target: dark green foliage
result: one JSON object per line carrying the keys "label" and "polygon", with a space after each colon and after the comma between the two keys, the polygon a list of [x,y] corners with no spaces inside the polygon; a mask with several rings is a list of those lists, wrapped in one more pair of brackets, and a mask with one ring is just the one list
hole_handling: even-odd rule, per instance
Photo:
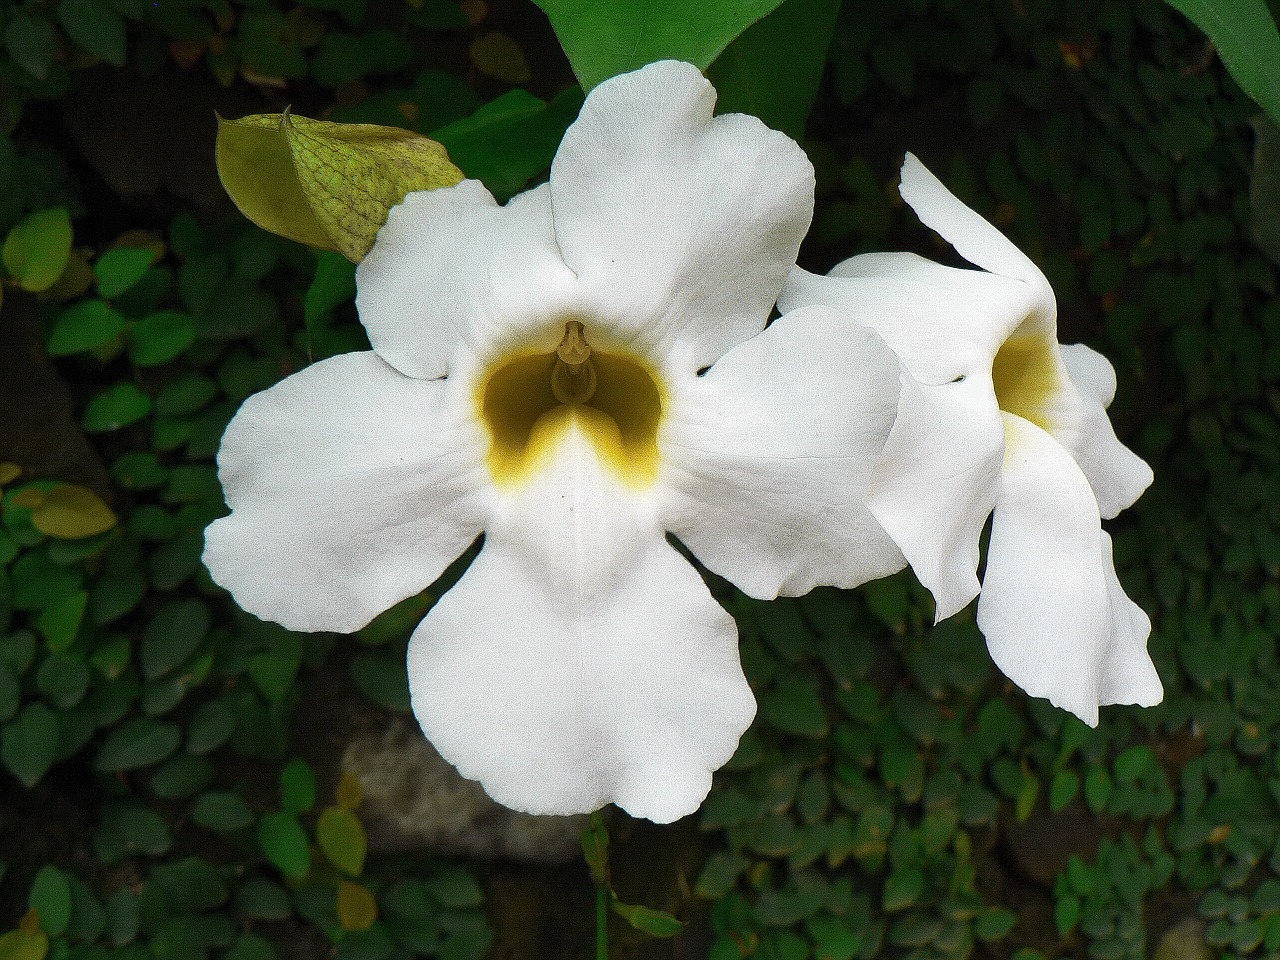
{"label": "dark green foliage", "polygon": [[[1230,957],[1280,954],[1279,663],[1275,638],[1280,625],[1280,306],[1266,216],[1273,211],[1274,151],[1254,150],[1253,105],[1235,88],[1195,29],[1155,0],[989,3],[878,0],[843,5],[805,146],[818,170],[819,202],[803,265],[820,271],[859,251],[904,248],[946,257],[900,207],[892,183],[903,151],[913,150],[1044,265],[1059,295],[1064,341],[1089,341],[1117,364],[1117,429],[1156,468],[1157,485],[1112,527],[1123,581],[1156,622],[1152,643],[1167,701],[1151,711],[1108,708],[1097,731],[1009,687],[993,668],[969,613],[934,628],[929,599],[909,576],[764,605],[724,592],[740,624],[744,662],[760,703],[759,717],[698,815],[708,853],[688,883],[707,915],[711,958],[1147,957],[1167,930],[1189,917],[1209,950]],[[0,797],[70,797],[80,816],[29,861],[11,860],[0,894],[9,921],[33,908],[57,958],[272,960],[308,948],[347,960],[480,957],[491,945],[483,887],[467,865],[366,856],[360,811],[338,806],[306,760],[292,723],[318,672],[336,668],[356,693],[389,710],[408,710],[404,645],[438,591],[391,610],[349,641],[293,634],[240,613],[200,568],[203,527],[226,510],[213,465],[220,434],[242,400],[311,361],[368,345],[352,311],[353,269],[182,201],[104,199],[77,146],[50,140],[50,100],[121,62],[154,85],[166,71],[229,87],[266,111],[291,100],[339,120],[399,124],[441,137],[463,169],[505,198],[541,176],[582,100],[565,62],[532,59],[535,94],[474,73],[465,51],[482,31],[453,0],[408,4],[68,0],[4,5],[0,62],[0,230],[14,235],[0,324],[14,309],[33,315],[100,460],[119,525],[85,541],[50,540],[13,499],[30,477],[4,486],[0,541]],[[753,52],[776,44],[765,23],[715,69],[729,104],[765,111],[799,132],[795,100],[746,86]],[[378,905],[369,929],[343,930],[336,907],[339,882],[362,884]],[[774,22],[816,50],[826,27],[783,6]],[[795,53],[769,66],[775,87],[813,79]],[[625,920],[660,933],[675,930],[669,917],[626,906]],[[537,12],[490,0],[501,15],[532,24]]]}

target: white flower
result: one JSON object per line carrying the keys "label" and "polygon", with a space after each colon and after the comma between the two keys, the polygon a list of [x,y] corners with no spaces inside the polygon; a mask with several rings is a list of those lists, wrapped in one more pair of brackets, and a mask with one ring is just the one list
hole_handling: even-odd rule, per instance
{"label": "white flower", "polygon": [[592,92],[557,152],[549,182],[499,207],[478,181],[410,196],[394,210],[358,273],[358,308],[374,349],[320,362],[247,401],[225,433],[218,460],[231,514],[208,528],[205,563],[245,610],[297,630],[356,630],[385,608],[424,589],[483,532],[480,556],[415,630],[408,655],[415,716],[441,753],[500,802],[524,811],[571,814],[614,801],[633,814],[665,822],[694,811],[754,716],[755,703],[740,668],[734,624],[666,535],[673,534],[708,567],[755,597],[805,593],[819,583],[849,587],[902,568],[904,557],[863,506],[863,493],[898,408],[899,365],[881,339],[823,307],[796,309],[764,328],[812,215],[813,169],[796,143],[745,115],[712,116],[715,92],[693,66],[668,61],[604,82]]}
{"label": "white flower", "polygon": [[[900,193],[922,219],[982,271],[948,268],[908,253],[870,254],[851,258],[822,278],[797,269],[789,279],[778,304],[784,311],[822,303],[877,331],[898,355],[904,369],[900,411],[867,502],[936,599],[938,620],[956,613],[981,591],[976,617],[997,667],[1029,693],[1045,697],[1094,726],[1100,705],[1160,702],[1162,685],[1146,650],[1150,619],[1124,593],[1115,574],[1110,538],[1100,524],[1134,502],[1153,479],[1149,466],[1118,441],[1105,410],[1114,396],[1116,381],[1110,362],[1087,346],[1058,344],[1055,297],[1043,273],[999,231],[952,195],[914,156],[906,156]],[[977,577],[980,534],[994,509],[988,555],[981,589]]]}

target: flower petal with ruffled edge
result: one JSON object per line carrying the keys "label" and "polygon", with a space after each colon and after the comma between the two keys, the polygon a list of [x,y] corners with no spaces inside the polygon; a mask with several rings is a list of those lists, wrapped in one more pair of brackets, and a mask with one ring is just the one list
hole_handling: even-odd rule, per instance
{"label": "flower petal with ruffled edge", "polygon": [[535,813],[581,812],[614,801],[634,815],[665,823],[695,811],[711,786],[711,772],[728,760],[755,713],[755,703],[739,664],[735,624],[711,596],[698,574],[665,540],[647,499],[619,487],[601,464],[590,441],[574,427],[562,442],[554,461],[524,491],[503,503],[476,562],[429,614],[414,635],[408,658],[414,715],[443,756],[507,807]]}
{"label": "flower petal with ruffled edge", "polygon": [[[864,505],[868,481],[895,418],[900,367],[879,336],[820,306],[787,312],[760,335],[728,352],[702,377],[689,377],[675,385],[677,391],[661,440],[667,465],[665,523],[702,563],[753,597],[770,599],[779,595],[802,595],[820,584],[849,588],[897,571],[906,565],[901,553]],[[852,418],[831,415],[841,410],[858,413]]]}
{"label": "flower petal with ruffled edge", "polygon": [[1160,701],[1163,691],[1144,647],[1150,621],[1119,588],[1111,558],[1110,540],[1102,530],[1097,504],[1088,482],[1071,455],[1044,430],[1006,412],[1006,454],[977,617],[993,659],[1002,672],[1030,694],[1045,698],[1096,726],[1099,706],[1111,703],[1151,705]]}
{"label": "flower petal with ruffled edge", "polygon": [[484,439],[465,414],[466,404],[447,383],[407,379],[372,352],[345,354],[315,364],[246,400],[227,428],[218,454],[219,474],[231,514],[206,528],[204,561],[215,581],[230,591],[244,610],[300,631],[355,631],[388,607],[427,588],[483,531],[489,498],[475,477],[483,462]]}
{"label": "flower petal with ruffled edge", "polygon": [[813,166],[794,140],[741,113],[711,117],[716,95],[713,86],[690,64],[666,61],[609,80],[594,89],[566,134],[552,164],[550,183],[556,234],[565,261],[619,343],[646,355],[678,355],[672,360],[693,371],[710,364],[727,350],[762,330],[812,219],[814,183]]}
{"label": "flower petal with ruffled edge", "polygon": [[[446,375],[452,355],[464,344],[471,353],[489,353],[554,329],[554,319],[568,312],[573,275],[561,258],[551,218],[550,193],[546,185],[519,195],[500,207],[481,182],[466,179],[454,187],[413,193],[392,209],[371,250],[357,268],[357,309],[375,352],[407,376],[430,379]],[[540,345],[554,349],[555,340]]]}

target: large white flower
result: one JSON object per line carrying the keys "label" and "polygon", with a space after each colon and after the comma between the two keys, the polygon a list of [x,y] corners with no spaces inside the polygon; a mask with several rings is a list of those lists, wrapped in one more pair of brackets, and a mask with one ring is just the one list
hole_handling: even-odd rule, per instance
{"label": "large white flower", "polygon": [[[1151,622],[1124,593],[1115,574],[1110,538],[1100,524],[1134,502],[1152,481],[1151,468],[1118,440],[1105,411],[1117,389],[1114,371],[1107,359],[1086,346],[1058,344],[1054,293],[1042,272],[998,230],[952,195],[914,156],[908,155],[902,170],[901,194],[921,218],[982,271],[946,267],[908,253],[867,254],[842,262],[825,278],[794,270],[779,300],[782,310],[825,304],[878,332],[898,355],[904,369],[900,411],[867,502],[936,599],[938,620],[953,615],[982,590],[976,617],[997,666],[1022,687],[1096,725],[1099,705],[1160,702],[1162,686],[1145,648]],[[980,535],[994,509],[988,555],[981,588],[977,578]]]}
{"label": "large white flower", "polygon": [[531,812],[580,813],[613,800],[635,815],[666,822],[695,810],[754,715],[755,703],[739,665],[735,625],[666,536],[672,533],[708,567],[756,598],[805,593],[819,583],[850,587],[901,568],[905,559],[863,505],[866,486],[896,414],[900,366],[881,339],[822,306],[795,310],[764,327],[812,217],[813,169],[797,144],[746,115],[712,116],[715,92],[693,66],[668,61],[604,82],[592,92],[557,152],[549,182],[500,207],[478,181],[410,196],[393,211],[357,274],[359,311],[374,349],[320,362],[247,401],[225,432],[218,463],[231,514],[209,527],[204,562],[247,611],[297,630],[353,630],[430,583],[483,532],[479,557],[415,630],[408,653],[414,713],[441,754],[507,806]]}

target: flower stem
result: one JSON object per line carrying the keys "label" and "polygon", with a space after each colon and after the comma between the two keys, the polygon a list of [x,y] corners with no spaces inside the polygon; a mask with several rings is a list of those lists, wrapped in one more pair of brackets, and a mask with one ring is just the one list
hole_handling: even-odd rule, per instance
{"label": "flower stem", "polygon": [[597,884],[596,889],[596,960],[608,960],[608,890],[606,884]]}

